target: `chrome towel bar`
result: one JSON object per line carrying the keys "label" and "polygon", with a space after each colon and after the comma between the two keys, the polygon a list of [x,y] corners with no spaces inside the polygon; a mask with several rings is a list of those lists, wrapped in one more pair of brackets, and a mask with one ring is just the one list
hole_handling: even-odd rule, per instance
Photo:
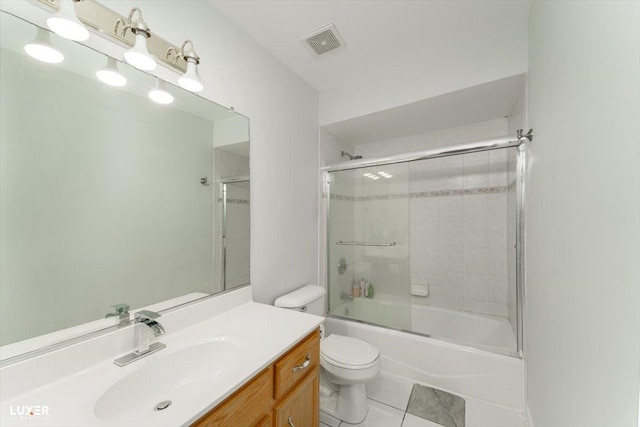
{"label": "chrome towel bar", "polygon": [[377,243],[364,242],[342,241],[338,241],[337,240],[336,245],[360,246],[365,246],[386,247],[395,246],[397,242]]}

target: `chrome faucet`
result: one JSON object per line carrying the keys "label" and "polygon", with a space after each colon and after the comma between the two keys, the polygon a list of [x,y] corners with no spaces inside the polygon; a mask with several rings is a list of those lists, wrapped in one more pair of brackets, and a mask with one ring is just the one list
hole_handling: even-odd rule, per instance
{"label": "chrome faucet", "polygon": [[117,321],[116,324],[119,325],[129,321],[129,305],[123,303],[119,303],[121,304],[112,305],[115,311],[112,313],[105,314],[105,318],[117,317]]}
{"label": "chrome faucet", "polygon": [[125,366],[141,358],[156,352],[167,347],[166,345],[159,342],[151,344],[152,338],[165,334],[165,329],[156,319],[162,315],[145,309],[135,313],[134,322],[134,351],[127,355],[117,359],[113,362],[118,366]]}
{"label": "chrome faucet", "polygon": [[150,351],[151,334],[153,333],[153,337],[157,337],[165,334],[165,330],[160,323],[154,320],[161,316],[160,314],[146,310],[143,310],[135,313],[135,329],[134,348],[135,346],[134,354],[142,355]]}

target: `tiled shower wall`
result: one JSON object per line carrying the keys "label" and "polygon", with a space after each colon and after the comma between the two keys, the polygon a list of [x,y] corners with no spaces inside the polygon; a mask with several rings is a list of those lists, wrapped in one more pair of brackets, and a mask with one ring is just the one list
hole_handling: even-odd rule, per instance
{"label": "tiled shower wall", "polygon": [[[429,295],[425,297],[412,297],[413,302],[505,317],[509,314],[508,302],[507,198],[508,150],[498,150],[409,163],[409,222],[411,281],[428,283]],[[470,125],[376,143],[356,145],[353,150],[367,158],[377,157],[505,135],[509,131],[507,118],[487,121]]]}

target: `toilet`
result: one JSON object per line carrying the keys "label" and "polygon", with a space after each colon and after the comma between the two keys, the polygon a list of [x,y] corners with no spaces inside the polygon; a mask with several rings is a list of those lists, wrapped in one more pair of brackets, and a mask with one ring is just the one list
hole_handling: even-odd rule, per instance
{"label": "toilet", "polygon": [[[322,336],[320,347],[321,383],[321,395],[326,397],[321,405],[322,411],[326,412],[345,422],[354,424],[362,422],[368,413],[368,405],[365,388],[365,383],[373,379],[378,373],[380,369],[380,363],[379,350],[366,342],[355,338],[333,334],[327,337]],[[274,305],[277,307],[305,312],[321,316],[325,315],[325,289],[315,285],[307,285],[276,299]]]}

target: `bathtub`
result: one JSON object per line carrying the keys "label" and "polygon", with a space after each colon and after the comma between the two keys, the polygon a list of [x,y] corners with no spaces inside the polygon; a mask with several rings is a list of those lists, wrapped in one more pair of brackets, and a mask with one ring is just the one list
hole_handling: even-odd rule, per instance
{"label": "bathtub", "polygon": [[331,311],[333,315],[350,319],[359,320],[374,324],[439,338],[454,343],[506,355],[517,356],[517,343],[511,326],[506,318],[490,316],[420,304],[411,304],[396,297],[382,295],[375,299],[355,298],[342,304]]}
{"label": "bathtub", "polygon": [[[380,350],[381,370],[462,396],[480,399],[522,411],[524,406],[524,368],[522,359],[493,353],[432,338],[336,317],[330,315],[325,322],[326,335],[338,334],[361,339],[375,346]],[[391,304],[382,304],[378,308],[386,311]],[[440,309],[432,310],[434,318],[441,314]],[[397,309],[386,313],[393,316],[398,314]],[[352,310],[357,306],[357,301],[353,301]],[[396,320],[404,316],[395,316]],[[410,313],[413,317],[413,306]]]}

